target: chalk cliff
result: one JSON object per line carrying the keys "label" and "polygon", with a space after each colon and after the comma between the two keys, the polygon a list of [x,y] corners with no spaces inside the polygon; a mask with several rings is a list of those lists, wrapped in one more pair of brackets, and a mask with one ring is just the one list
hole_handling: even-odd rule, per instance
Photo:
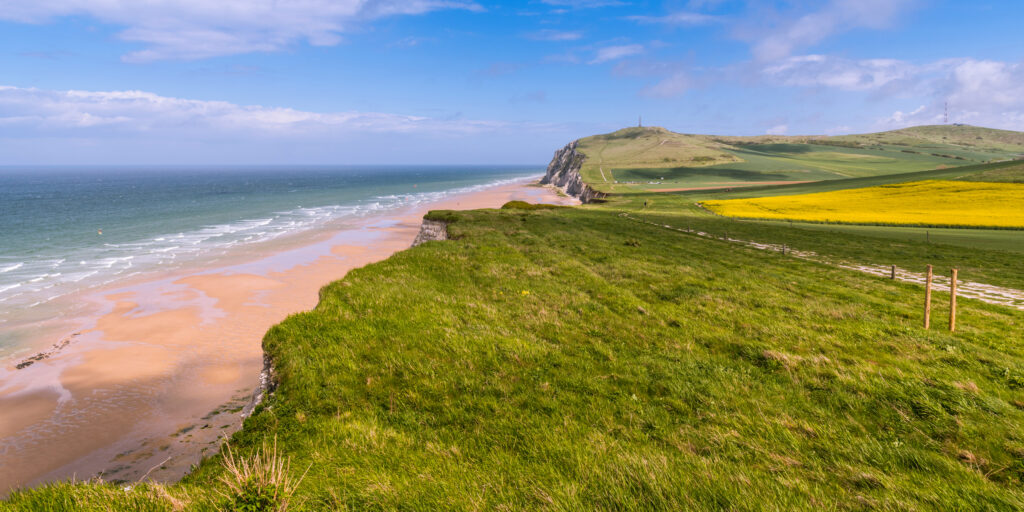
{"label": "chalk cliff", "polygon": [[586,155],[576,151],[578,141],[573,141],[555,153],[540,184],[550,184],[560,188],[567,194],[578,199],[584,203],[588,203],[605,198],[606,194],[596,191],[583,181],[580,171]]}

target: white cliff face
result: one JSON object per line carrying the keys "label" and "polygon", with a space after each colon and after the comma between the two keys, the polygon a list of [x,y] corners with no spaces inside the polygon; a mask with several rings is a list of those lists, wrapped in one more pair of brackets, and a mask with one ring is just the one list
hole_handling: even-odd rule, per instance
{"label": "white cliff face", "polygon": [[411,246],[414,247],[428,241],[440,241],[448,239],[447,226],[446,222],[427,219],[423,219],[420,230]]}
{"label": "white cliff face", "polygon": [[579,199],[584,203],[588,203],[606,197],[606,194],[593,190],[590,186],[583,182],[580,172],[585,155],[576,151],[578,141],[573,141],[560,150],[556,151],[540,184],[550,184],[563,189],[566,194]]}

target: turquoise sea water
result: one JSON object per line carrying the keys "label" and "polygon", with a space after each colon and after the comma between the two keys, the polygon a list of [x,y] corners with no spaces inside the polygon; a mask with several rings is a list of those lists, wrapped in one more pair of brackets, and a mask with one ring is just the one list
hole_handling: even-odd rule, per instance
{"label": "turquoise sea water", "polygon": [[52,305],[70,294],[103,286],[122,279],[148,272],[183,268],[295,234],[342,225],[345,221],[443,198],[448,195],[542,174],[540,166],[377,166],[323,167],[107,168],[0,168],[0,356],[13,349],[31,326],[56,313]]}

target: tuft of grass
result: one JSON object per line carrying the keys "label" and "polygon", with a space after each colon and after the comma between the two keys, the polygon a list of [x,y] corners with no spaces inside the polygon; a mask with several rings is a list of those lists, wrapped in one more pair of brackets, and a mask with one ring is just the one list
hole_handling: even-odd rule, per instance
{"label": "tuft of grass", "polygon": [[223,445],[223,462],[224,470],[219,477],[225,488],[221,493],[226,500],[224,510],[240,512],[287,512],[294,494],[306,473],[296,478],[291,476],[290,458],[280,453],[277,447],[277,438],[269,448],[266,443],[246,457],[234,453],[229,442]]}

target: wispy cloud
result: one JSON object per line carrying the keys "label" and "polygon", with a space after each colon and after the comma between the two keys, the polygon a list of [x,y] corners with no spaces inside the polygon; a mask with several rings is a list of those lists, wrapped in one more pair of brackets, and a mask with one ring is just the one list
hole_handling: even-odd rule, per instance
{"label": "wispy cloud", "polygon": [[547,99],[546,91],[538,90],[514,96],[508,101],[511,103],[545,103]]}
{"label": "wispy cloud", "polygon": [[889,59],[875,59],[855,60],[823,55],[805,55],[785,58],[780,61],[764,66],[762,72],[769,82],[782,85],[802,87],[828,87],[851,91],[875,90],[886,86],[893,82],[911,79],[921,71],[918,67],[904,61]]}
{"label": "wispy cloud", "polygon": [[561,41],[575,41],[580,39],[583,37],[583,33],[579,31],[564,31],[547,29],[527,33],[522,36],[528,39],[538,41],[552,41],[556,42]]}
{"label": "wispy cloud", "polygon": [[922,67],[918,88],[929,91],[924,104],[908,112],[895,111],[891,116],[879,121],[880,127],[893,128],[939,122],[943,119],[945,104],[949,105],[950,121],[999,128],[1024,131],[1024,63],[1014,63],[986,60],[964,59],[950,59]]}
{"label": "wispy cloud", "polygon": [[523,64],[512,62],[494,62],[487,67],[476,72],[476,76],[487,77],[498,77],[508,75],[515,73],[523,68]]}
{"label": "wispy cloud", "polygon": [[620,0],[541,0],[542,3],[558,7],[563,7],[575,9],[597,8],[606,7],[616,7],[629,5],[628,3]]}
{"label": "wispy cloud", "polygon": [[380,133],[411,133],[420,132],[475,133],[507,127],[507,123],[495,121],[445,120],[427,117],[375,112],[312,112],[288,108],[237,104],[220,101],[207,101],[168,97],[142,91],[63,91],[0,86],[0,137],[30,133],[63,134],[109,132],[125,133],[172,132],[183,133],[200,130],[226,135],[263,134],[275,136],[303,135],[313,133],[375,132]]}
{"label": "wispy cloud", "polygon": [[824,55],[806,55],[790,57],[762,67],[758,75],[761,84],[792,87],[830,89],[853,93],[864,93],[872,97],[909,102],[908,106],[882,118],[874,128],[893,128],[942,122],[945,104],[949,103],[951,121],[1024,131],[1024,62],[1008,62],[965,58],[940,60],[921,64],[892,59],[872,59],[856,60]]}
{"label": "wispy cloud", "polygon": [[691,87],[691,81],[687,74],[681,71],[675,72],[657,82],[653,85],[642,90],[640,95],[659,98],[671,98],[680,96],[686,93]]}
{"label": "wispy cloud", "polygon": [[135,0],[35,0],[31,2],[3,2],[0,19],[28,23],[44,23],[63,16],[89,16],[102,22],[125,28],[117,35],[123,40],[142,44],[145,48],[122,57],[125,61],[141,62],[165,59],[196,59],[244,53],[277,51],[300,42],[316,46],[329,46],[339,44],[343,33],[361,24],[379,18],[402,15],[416,15],[443,9],[464,9],[479,11],[483,9],[479,4],[466,0],[309,0],[289,2],[274,0],[158,0],[143,2]]}
{"label": "wispy cloud", "polygon": [[737,29],[737,36],[752,41],[754,57],[763,61],[784,58],[795,52],[816,44],[836,34],[859,28],[881,29],[891,26],[899,16],[918,4],[918,0],[827,0],[820,9],[802,15],[791,13],[777,14],[773,16],[760,15],[741,24]]}
{"label": "wispy cloud", "polygon": [[588,63],[593,64],[598,64],[615,60],[630,56],[639,54],[644,51],[644,46],[637,44],[625,45],[610,46],[598,49],[593,59]]}
{"label": "wispy cloud", "polygon": [[652,16],[638,15],[625,17],[626,19],[640,23],[653,24],[661,24],[675,26],[688,26],[703,25],[711,23],[723,21],[722,17],[695,12],[684,11],[680,11],[661,16]]}

